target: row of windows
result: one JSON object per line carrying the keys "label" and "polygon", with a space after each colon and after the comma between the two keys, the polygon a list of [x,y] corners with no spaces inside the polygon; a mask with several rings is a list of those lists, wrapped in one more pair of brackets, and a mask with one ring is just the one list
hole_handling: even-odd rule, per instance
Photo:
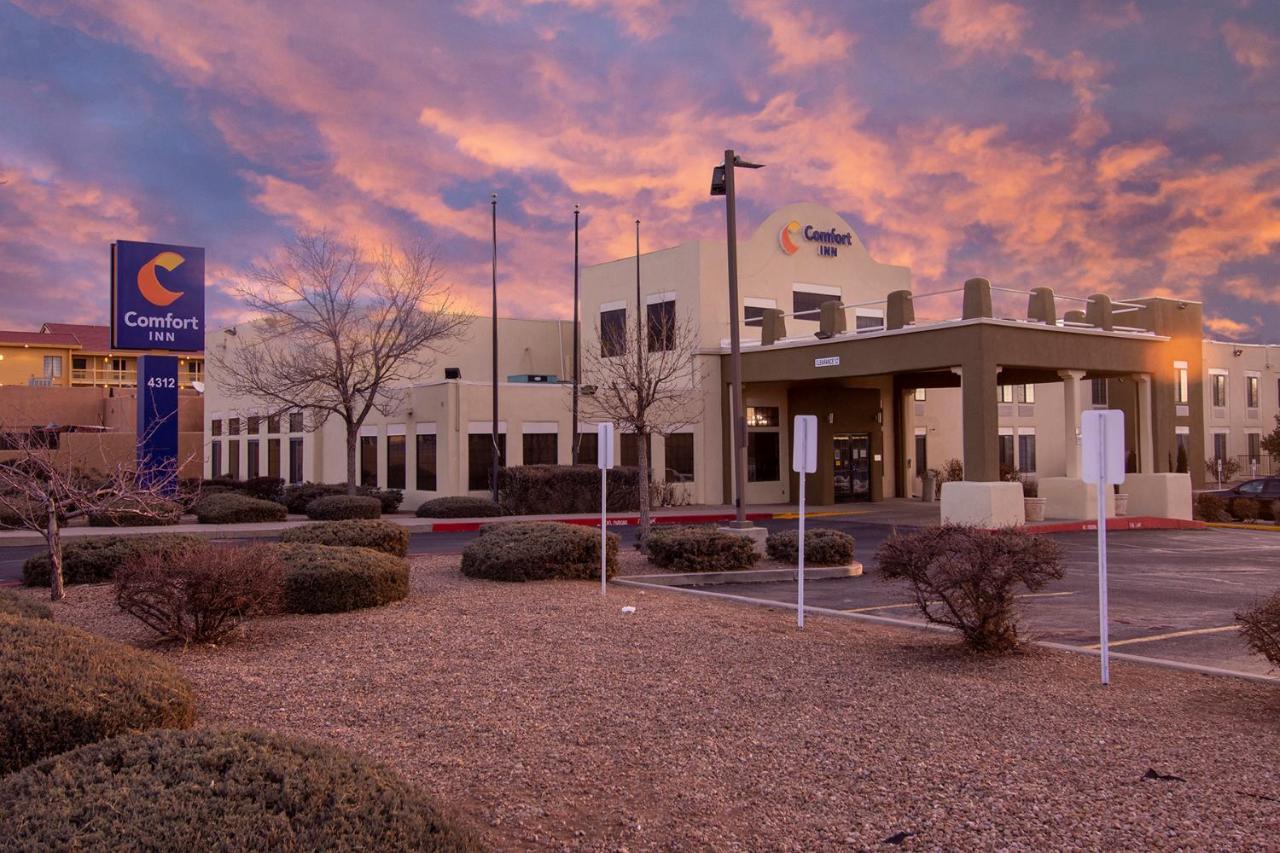
{"label": "row of windows", "polygon": [[[1034,473],[1036,469],[1036,435],[1023,433],[1016,436],[1009,434],[1002,434],[998,436],[999,464],[1002,469],[1014,469],[1021,473]],[[1015,440],[1016,438],[1017,453],[1015,458]]]}
{"label": "row of windows", "polygon": [[[241,442],[237,440],[211,442],[210,467],[212,478],[229,477],[237,480],[241,479]],[[299,437],[288,438],[287,483],[299,483],[303,481],[303,439]],[[245,449],[245,467],[243,473],[245,480],[263,476],[260,456],[261,442],[255,438],[244,441]],[[284,438],[268,438],[266,442],[267,460],[265,476],[282,477],[282,454]]]}
{"label": "row of windows", "polygon": [[[674,300],[665,300],[648,304],[646,308],[646,343],[648,351],[666,351],[674,347],[676,332],[676,304]],[[600,318],[601,357],[616,357],[626,353],[627,343],[627,308],[622,307],[601,311]]]}
{"label": "row of windows", "polygon": [[[1260,464],[1262,457],[1262,449],[1261,444],[1262,434],[1258,432],[1251,432],[1246,434],[1246,458],[1249,463]],[[1228,432],[1216,432],[1212,434],[1213,450],[1212,459],[1226,459],[1228,455]]]}
{"label": "row of windows", "polygon": [[[1227,373],[1212,373],[1210,377],[1210,385],[1211,405],[1216,408],[1224,408],[1228,406],[1228,386],[1229,378]],[[1245,407],[1251,409],[1261,408],[1261,377],[1254,375],[1246,375],[1245,380]],[[1277,392],[1280,396],[1280,379],[1277,383]]]}
{"label": "row of windows", "polygon": [[[241,435],[242,425],[245,435],[256,435],[261,432],[264,420],[267,434],[281,434],[282,416],[272,415],[264,418],[259,416],[249,416],[245,418],[231,417],[225,419],[225,429],[227,436]],[[304,421],[302,412],[290,412],[284,421],[288,433],[300,433],[304,431]],[[211,436],[216,437],[223,435],[224,421],[220,417],[211,420],[210,431]]]}

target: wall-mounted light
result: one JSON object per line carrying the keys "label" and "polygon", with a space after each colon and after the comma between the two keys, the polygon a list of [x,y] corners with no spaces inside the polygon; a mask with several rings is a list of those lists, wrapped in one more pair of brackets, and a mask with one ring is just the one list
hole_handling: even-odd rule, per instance
{"label": "wall-mounted light", "polygon": [[883,425],[883,410],[878,410],[875,416],[875,422],[879,425]]}
{"label": "wall-mounted light", "polygon": [[1232,351],[1233,357],[1241,357],[1243,353],[1242,349],[1237,348]]}
{"label": "wall-mounted light", "polygon": [[834,413],[829,412],[827,415],[827,424],[834,424]]}

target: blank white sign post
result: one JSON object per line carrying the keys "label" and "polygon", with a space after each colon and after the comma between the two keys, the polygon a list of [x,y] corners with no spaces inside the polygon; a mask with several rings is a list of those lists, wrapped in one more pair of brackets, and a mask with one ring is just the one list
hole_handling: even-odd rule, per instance
{"label": "blank white sign post", "polygon": [[793,470],[799,474],[798,553],[798,586],[797,627],[804,628],[805,542],[806,535],[805,526],[806,474],[816,473],[817,459],[817,417],[813,415],[796,415],[794,419],[793,434]]}
{"label": "blank white sign post", "polygon": [[1123,483],[1125,478],[1124,447],[1124,416],[1121,410],[1092,410],[1081,413],[1081,457],[1083,478],[1086,483],[1095,484],[1097,493],[1099,613],[1101,678],[1102,685],[1109,685],[1109,649],[1107,575],[1106,490],[1115,484]]}
{"label": "blank white sign post", "polygon": [[614,447],[615,425],[610,422],[597,423],[598,453],[598,465],[601,477],[600,561],[601,585],[601,594],[606,595],[607,589],[607,470],[614,466]]}

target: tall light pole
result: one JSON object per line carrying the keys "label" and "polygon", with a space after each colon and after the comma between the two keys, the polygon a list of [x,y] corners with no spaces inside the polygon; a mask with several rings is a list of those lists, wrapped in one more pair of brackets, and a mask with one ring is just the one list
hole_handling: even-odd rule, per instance
{"label": "tall light pole", "polygon": [[492,398],[492,412],[491,435],[492,447],[491,486],[492,498],[495,504],[498,500],[498,478],[500,450],[499,445],[499,390],[498,339],[497,264],[498,256],[496,222],[497,193],[491,193],[492,251]]}
{"label": "tall light pole", "polygon": [[571,464],[578,464],[580,445],[579,416],[580,352],[579,285],[579,227],[580,205],[574,204],[574,228],[573,309],[572,424]]}
{"label": "tall light pole", "polygon": [[734,184],[734,167],[753,169],[763,168],[762,164],[749,163],[736,156],[731,148],[724,151],[724,164],[714,168],[710,192],[712,196],[726,196],[726,206],[730,336],[730,378],[731,388],[730,411],[732,431],[732,451],[736,514],[735,528],[747,528],[745,491],[746,485],[747,444],[745,411],[742,391],[736,232],[736,204]]}

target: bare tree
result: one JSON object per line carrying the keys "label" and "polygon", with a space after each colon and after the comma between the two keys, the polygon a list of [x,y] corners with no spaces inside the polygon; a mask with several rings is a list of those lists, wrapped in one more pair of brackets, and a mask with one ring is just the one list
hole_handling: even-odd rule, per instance
{"label": "bare tree", "polygon": [[701,398],[696,327],[691,320],[667,314],[646,330],[637,323],[607,332],[597,329],[598,348],[587,348],[582,352],[584,382],[595,386],[594,394],[583,397],[583,406],[588,415],[612,421],[622,430],[636,435],[638,444],[640,519],[640,542],[644,542],[650,528],[650,479],[649,441],[653,435],[667,435],[699,420]]}
{"label": "bare tree", "polygon": [[134,464],[103,464],[107,472],[83,470],[72,465],[70,454],[59,454],[52,436],[41,430],[29,428],[6,429],[0,424],[7,459],[0,466],[0,510],[6,517],[7,525],[36,532],[44,537],[51,565],[50,596],[55,602],[65,596],[63,579],[62,528],[70,521],[96,514],[126,513],[131,516],[153,518],[180,516],[185,501],[175,499],[181,465],[148,468]]}
{"label": "bare tree", "polygon": [[223,391],[229,396],[250,398],[272,415],[298,409],[307,413],[311,429],[317,429],[330,417],[339,417],[346,431],[347,493],[355,493],[357,445],[360,428],[372,411],[389,414],[401,403],[406,386],[430,369],[432,355],[458,336],[469,319],[455,310],[434,253],[420,245],[399,249],[386,248],[375,256],[328,233],[301,234],[282,259],[253,269],[249,276],[254,285],[238,291],[242,301],[262,318],[212,357]]}

